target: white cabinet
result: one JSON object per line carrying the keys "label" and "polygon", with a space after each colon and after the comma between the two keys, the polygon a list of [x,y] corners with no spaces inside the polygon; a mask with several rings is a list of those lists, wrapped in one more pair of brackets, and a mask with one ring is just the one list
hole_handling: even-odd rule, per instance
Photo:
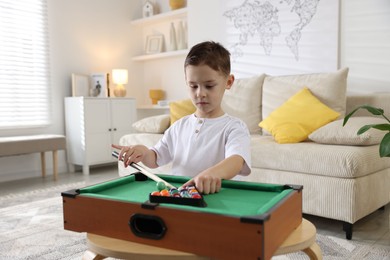
{"label": "white cabinet", "polygon": [[111,144],[118,144],[121,137],[132,132],[132,124],[136,119],[136,100],[132,98],[95,98],[73,97],[65,97],[65,117],[67,144],[67,158],[71,169],[74,169],[74,165],[81,165],[83,168],[83,173],[89,175],[89,166],[108,163],[117,161],[111,155]]}

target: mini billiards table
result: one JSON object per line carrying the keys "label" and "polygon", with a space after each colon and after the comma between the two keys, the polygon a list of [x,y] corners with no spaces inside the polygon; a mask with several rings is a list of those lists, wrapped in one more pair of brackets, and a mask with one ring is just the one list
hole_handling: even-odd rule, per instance
{"label": "mini billiards table", "polygon": [[[302,222],[302,186],[296,185],[279,185],[227,180],[223,180],[220,192],[203,196],[205,206],[193,206],[170,203],[154,203],[149,200],[150,193],[156,190],[156,183],[140,173],[136,173],[102,183],[74,190],[62,192],[63,201],[64,229],[79,232],[84,232],[166,248],[188,252],[217,259],[269,259],[288,236]],[[165,175],[159,174],[160,178],[178,187],[188,181],[189,177]]]}

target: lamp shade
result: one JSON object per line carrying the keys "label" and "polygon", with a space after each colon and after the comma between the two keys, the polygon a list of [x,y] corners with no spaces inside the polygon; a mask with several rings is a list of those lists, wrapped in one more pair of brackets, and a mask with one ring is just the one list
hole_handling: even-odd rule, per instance
{"label": "lamp shade", "polygon": [[112,72],[113,83],[116,84],[127,84],[128,82],[128,71],[125,69],[113,69]]}

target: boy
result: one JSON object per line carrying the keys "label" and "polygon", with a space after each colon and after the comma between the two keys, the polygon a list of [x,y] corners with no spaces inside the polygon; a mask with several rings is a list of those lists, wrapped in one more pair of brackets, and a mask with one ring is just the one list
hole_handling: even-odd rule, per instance
{"label": "boy", "polygon": [[203,42],[192,47],[185,60],[184,68],[186,81],[191,99],[196,108],[196,112],[177,121],[165,132],[162,138],[155,146],[150,149],[142,145],[136,145],[127,147],[115,145],[111,147],[121,150],[118,158],[124,157],[124,164],[126,168],[131,162],[141,162],[151,169],[172,162],[172,174],[189,176],[194,177],[182,186],[194,184],[200,192],[206,194],[218,192],[221,187],[221,180],[234,178],[237,174],[246,175],[250,174],[250,134],[245,124],[240,120],[226,114],[221,108],[221,104],[225,89],[230,89],[234,81],[234,77],[230,72],[230,54],[220,43],[210,42]]}

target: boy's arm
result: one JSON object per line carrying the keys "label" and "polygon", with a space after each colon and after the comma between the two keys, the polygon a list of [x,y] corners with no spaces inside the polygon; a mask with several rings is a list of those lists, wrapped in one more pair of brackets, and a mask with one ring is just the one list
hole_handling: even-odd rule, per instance
{"label": "boy's arm", "polygon": [[204,194],[219,192],[221,188],[221,179],[230,179],[234,177],[239,173],[242,168],[244,164],[244,160],[241,156],[237,155],[233,155],[223,160],[217,164],[203,171],[182,186],[195,185],[198,191]]}
{"label": "boy's arm", "polygon": [[112,147],[116,149],[120,150],[119,158],[123,158],[124,166],[126,167],[132,163],[132,162],[136,163],[141,162],[146,166],[150,168],[155,168],[159,166],[156,163],[156,155],[154,151],[150,149],[143,145],[125,146],[116,145],[112,144]]}

